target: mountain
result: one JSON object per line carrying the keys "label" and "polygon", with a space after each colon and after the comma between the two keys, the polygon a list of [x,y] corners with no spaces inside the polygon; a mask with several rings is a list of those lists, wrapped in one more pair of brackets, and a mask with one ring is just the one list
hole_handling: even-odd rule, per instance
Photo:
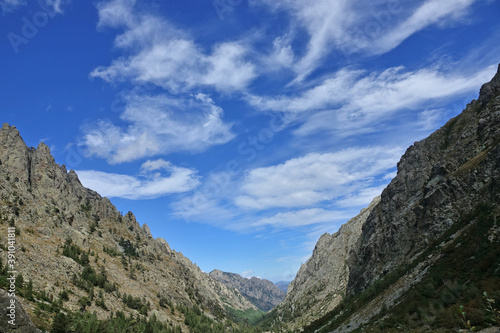
{"label": "mountain", "polygon": [[334,234],[325,233],[320,238],[316,245],[312,255],[300,268],[294,280],[290,283],[286,297],[276,310],[279,314],[280,320],[285,321],[290,329],[299,329],[324,315],[335,308],[346,294],[349,272],[349,268],[347,264],[349,253],[361,236],[361,229],[367,218],[380,200],[377,196],[367,208],[362,210],[359,215],[351,219],[346,223]]}
{"label": "mountain", "polygon": [[500,74],[500,70],[489,83],[482,86],[478,100],[473,100],[460,115],[450,120],[447,124],[424,140],[416,143],[408,149],[399,162],[397,175],[383,192],[381,201],[374,213],[370,215],[364,226],[359,249],[352,257],[353,263],[349,286],[349,293],[355,293],[363,290],[375,280],[385,275],[405,262],[409,262],[441,236],[460,218],[472,212],[478,205],[486,203],[499,203],[500,177],[499,159],[500,151]]}
{"label": "mountain", "polygon": [[286,294],[288,289],[288,287],[291,282],[292,281],[278,281],[280,282],[276,282],[275,285]]}
{"label": "mountain", "polygon": [[267,321],[277,329],[284,327],[295,332],[401,332],[454,332],[459,328],[475,331],[475,327],[500,332],[500,183],[500,65],[499,70],[492,80],[481,87],[479,97],[468,104],[461,114],[450,120],[441,128],[425,139],[412,145],[401,158],[396,176],[382,193],[365,211],[342,227],[336,234],[321,236],[311,258],[301,268],[289,288],[286,300],[268,315]]}
{"label": "mountain", "polygon": [[281,290],[270,281],[265,279],[261,279],[256,277],[246,278],[243,277],[238,274],[234,273],[223,272],[219,270],[214,270],[208,274],[216,280],[221,282],[228,286],[237,290],[259,309],[263,311],[269,311],[285,299],[286,293]]}
{"label": "mountain", "polygon": [[[131,325],[165,325],[165,332],[205,332],[201,327],[223,327],[218,330],[223,332],[227,315],[226,308],[243,311],[257,308],[237,291],[212,278],[179,252],[174,251],[164,239],[153,238],[147,225],[140,226],[131,212],[123,215],[105,198],[93,191],[82,186],[75,172],[55,163],[49,149],[43,142],[36,149],[27,147],[15,126],[4,124],[0,131],[0,258],[7,258],[7,242],[8,228],[15,228],[16,270],[20,273],[16,280],[17,298],[38,328],[49,330],[53,319],[68,320],[67,324],[73,327],[79,323],[97,321],[111,325],[126,322]],[[7,265],[4,259],[0,264],[0,287],[7,290]],[[2,315],[0,327],[9,327],[2,322],[7,318]],[[143,321],[128,319],[129,315],[139,318]],[[147,318],[154,318],[155,323],[146,323]]]}

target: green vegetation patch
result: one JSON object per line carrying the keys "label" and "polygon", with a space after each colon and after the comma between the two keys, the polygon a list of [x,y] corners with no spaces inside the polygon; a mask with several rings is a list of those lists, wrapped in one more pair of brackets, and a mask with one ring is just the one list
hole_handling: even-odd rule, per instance
{"label": "green vegetation patch", "polygon": [[265,314],[265,312],[258,310],[250,309],[244,310],[237,310],[226,306],[226,311],[229,315],[231,319],[235,322],[239,324],[254,325],[258,324]]}

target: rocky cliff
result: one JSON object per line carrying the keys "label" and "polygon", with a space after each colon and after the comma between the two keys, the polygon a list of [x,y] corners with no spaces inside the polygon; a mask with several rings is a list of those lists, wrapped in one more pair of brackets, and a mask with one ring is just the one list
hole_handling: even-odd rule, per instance
{"label": "rocky cliff", "polygon": [[237,290],[258,308],[263,311],[269,311],[277,305],[282,302],[286,295],[287,294],[282,291],[269,280],[257,278],[258,277],[245,278],[235,273],[223,272],[219,270],[214,270],[208,274],[213,278],[227,285],[228,286]]}
{"label": "rocky cliff", "polygon": [[292,329],[300,329],[335,308],[345,296],[348,282],[349,272],[347,261],[350,252],[357,243],[361,234],[361,229],[367,218],[380,199],[376,197],[367,208],[362,210],[359,215],[351,219],[346,223],[334,234],[325,233],[320,238],[316,245],[312,255],[300,268],[294,280],[290,283],[286,297],[276,310],[280,321],[286,322],[288,327]]}
{"label": "rocky cliff", "polygon": [[[5,333],[43,333],[38,329],[37,329],[30,319],[23,306],[19,298],[15,298],[16,309],[15,318],[13,317],[16,320],[11,324],[7,324],[2,321],[2,325],[0,328],[0,332]],[[7,291],[0,289],[0,313],[2,318],[8,318],[8,320],[13,320],[9,317],[10,313],[11,301],[13,298],[8,295]]]}
{"label": "rocky cliff", "polygon": [[397,175],[383,192],[377,209],[372,212],[363,226],[363,231],[359,243],[358,250],[353,252],[350,261],[349,293],[353,294],[363,290],[377,279],[392,271],[402,264],[412,261],[463,216],[471,212],[481,203],[491,202],[496,204],[500,202],[500,66],[499,71],[490,82],[482,86],[478,100],[472,101],[460,115],[452,119],[444,126],[425,139],[416,143],[408,149],[399,162]]}
{"label": "rocky cliff", "polygon": [[[76,173],[56,164],[47,146],[41,142],[36,149],[27,147],[15,127],[4,124],[0,131],[0,245],[0,258],[6,258],[7,228],[11,226],[16,228],[17,269],[22,275],[24,286],[19,286],[21,296],[28,294],[24,300],[30,305],[26,308],[37,326],[48,329],[55,312],[51,307],[60,298],[59,307],[66,311],[83,311],[96,314],[99,319],[106,319],[119,312],[126,314],[156,316],[161,322],[188,332],[188,322],[184,319],[192,308],[201,309],[195,313],[215,319],[225,317],[225,306],[239,310],[256,309],[241,294],[205,274],[186,257],[170,248],[165,239],[153,238],[147,225],[140,226],[131,212],[121,215],[107,198],[103,198],[97,193],[82,186]],[[26,290],[27,281],[31,281],[31,292]],[[37,305],[46,302],[46,307]]]}
{"label": "rocky cliff", "polygon": [[[290,288],[286,299],[275,313],[275,323],[284,319],[295,331],[316,332],[351,332],[359,329],[372,332],[426,332],[430,331],[453,332],[458,328],[473,330],[471,326],[486,327],[500,324],[500,312],[493,307],[500,308],[500,176],[500,68],[492,81],[482,86],[478,99],[473,101],[457,116],[427,138],[410,146],[399,162],[397,175],[383,192],[379,202],[374,202],[364,214],[358,235],[343,253],[331,252],[334,237],[340,238],[349,229],[343,228],[335,235],[321,237],[311,258],[301,269]],[[319,318],[315,321],[309,324],[310,318]]]}

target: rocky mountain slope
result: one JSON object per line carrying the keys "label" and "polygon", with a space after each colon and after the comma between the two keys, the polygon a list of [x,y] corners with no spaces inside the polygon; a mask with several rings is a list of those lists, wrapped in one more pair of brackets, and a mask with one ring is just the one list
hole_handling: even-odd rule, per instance
{"label": "rocky mountain slope", "polygon": [[377,196],[367,208],[362,210],[359,215],[351,219],[346,223],[334,234],[325,233],[320,238],[316,245],[312,255],[300,268],[294,280],[290,283],[286,297],[276,310],[279,315],[280,321],[286,322],[288,327],[292,329],[299,329],[314,321],[335,308],[346,294],[349,272],[347,261],[350,252],[361,236],[361,229],[367,218],[381,199]]}
{"label": "rocky mountain slope", "polygon": [[382,194],[381,202],[365,223],[358,251],[354,252],[351,261],[351,273],[349,285],[349,293],[355,293],[363,290],[375,280],[393,270],[402,264],[411,261],[437,239],[461,217],[473,211],[478,204],[488,202],[500,203],[500,164],[500,70],[493,79],[481,88],[479,99],[471,102],[463,112],[424,140],[417,142],[406,151],[398,165],[398,173]]}
{"label": "rocky mountain slope", "polygon": [[204,273],[186,257],[170,248],[167,242],[160,238],[154,239],[147,225],[140,226],[131,212],[124,215],[117,211],[107,198],[103,198],[97,193],[82,186],[75,172],[56,164],[47,146],[41,142],[36,149],[27,147],[15,127],[4,124],[0,131],[0,245],[0,258],[7,258],[7,227],[16,228],[17,270],[23,275],[17,285],[19,291],[18,296],[28,305],[26,309],[37,327],[48,329],[57,311],[96,313],[97,319],[105,320],[118,313],[154,316],[168,327],[187,332],[191,322],[185,318],[193,316],[224,319],[226,307],[238,310],[256,309],[254,305],[234,289],[230,288]]}
{"label": "rocky mountain slope", "polygon": [[499,71],[490,82],[482,86],[478,99],[467,105],[463,112],[427,138],[408,148],[398,165],[397,175],[383,192],[379,202],[374,202],[358,218],[359,233],[342,252],[331,250],[341,237],[348,237],[350,230],[344,227],[335,234],[321,236],[310,260],[302,267],[290,288],[286,299],[268,318],[278,328],[284,325],[294,331],[315,332],[346,332],[359,331],[382,332],[426,332],[430,331],[453,332],[460,328],[471,331],[473,327],[500,326],[500,198],[500,65]]}
{"label": "rocky mountain slope", "polygon": [[238,274],[234,273],[223,272],[219,270],[214,270],[208,274],[216,280],[220,281],[228,286],[237,290],[258,308],[263,311],[269,311],[277,305],[282,302],[286,295],[286,294],[270,281],[265,279],[260,279],[256,277],[246,278],[243,277]]}

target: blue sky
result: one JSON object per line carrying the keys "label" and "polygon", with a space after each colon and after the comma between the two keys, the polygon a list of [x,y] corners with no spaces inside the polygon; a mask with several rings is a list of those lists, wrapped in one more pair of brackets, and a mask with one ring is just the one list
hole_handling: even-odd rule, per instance
{"label": "blue sky", "polygon": [[77,171],[83,184],[110,198],[121,212],[133,211],[140,223],[148,223],[155,237],[162,237],[207,272],[215,268],[276,281],[293,279],[299,267],[310,255],[319,236],[325,232],[332,233],[380,193],[395,174],[397,161],[410,144],[427,136],[463,109],[466,103],[477,96],[480,86],[492,77],[500,60],[500,5],[498,1],[462,0],[375,0],[290,0],[140,1],[0,0],[1,13],[0,30],[0,110],[3,121],[17,126],[28,145],[35,146],[42,140],[50,147],[57,162]]}

